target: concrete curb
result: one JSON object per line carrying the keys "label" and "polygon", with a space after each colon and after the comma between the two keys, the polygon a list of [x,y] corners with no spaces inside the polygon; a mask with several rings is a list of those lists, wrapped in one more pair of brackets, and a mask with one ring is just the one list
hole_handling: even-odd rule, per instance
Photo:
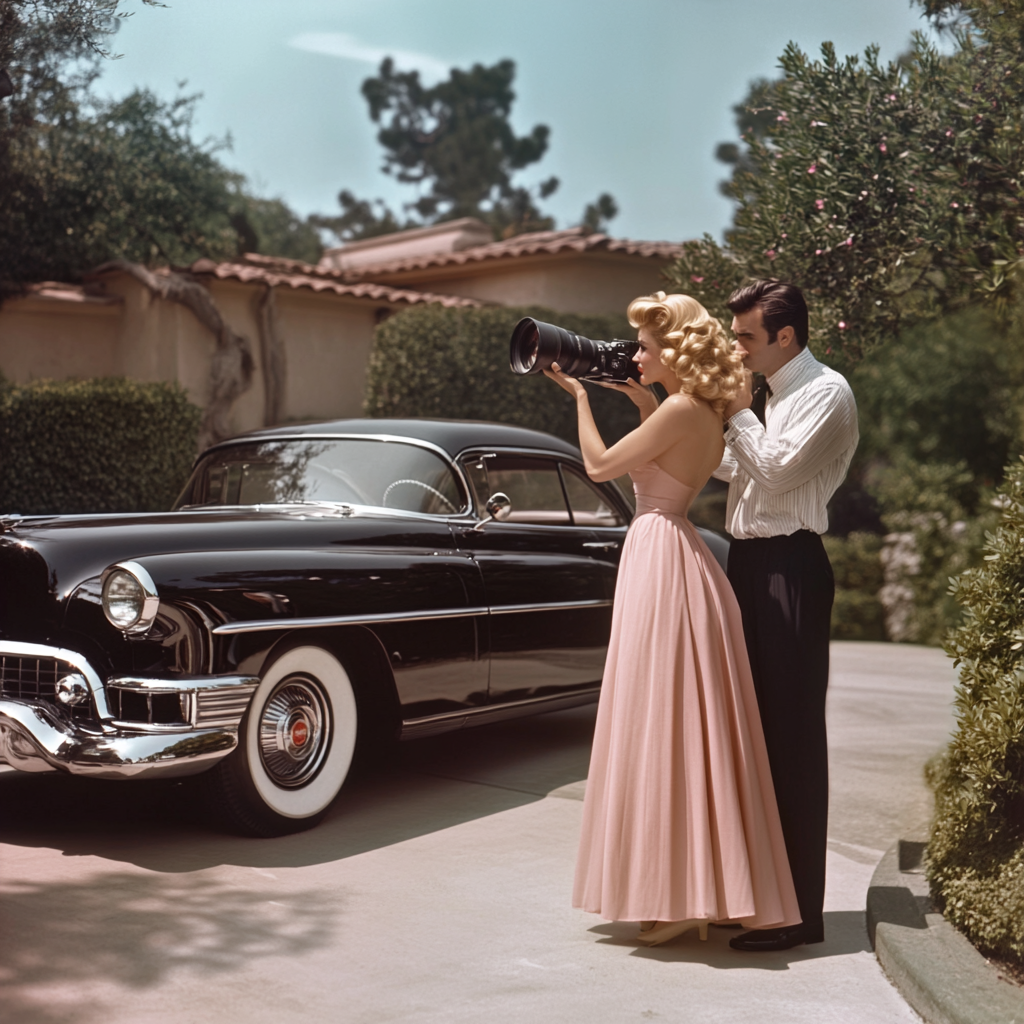
{"label": "concrete curb", "polygon": [[924,843],[900,841],[883,856],[873,875],[867,897],[867,925],[870,938],[881,966],[902,996],[928,1024],[1024,1024],[1024,990],[1004,980],[964,936],[935,911],[921,866]]}

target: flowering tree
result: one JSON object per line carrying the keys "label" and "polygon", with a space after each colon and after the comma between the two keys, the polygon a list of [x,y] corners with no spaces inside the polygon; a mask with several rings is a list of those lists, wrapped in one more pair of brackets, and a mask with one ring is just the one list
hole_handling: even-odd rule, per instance
{"label": "flowering tree", "polygon": [[723,316],[729,291],[748,277],[778,277],[798,282],[812,298],[812,342],[817,350],[854,359],[907,324],[983,300],[993,301],[998,312],[1011,312],[1024,265],[1024,227],[1021,198],[1024,152],[1020,111],[1024,74],[1024,0],[976,0],[968,14],[955,2],[924,0],[925,14],[941,24],[956,44],[953,53],[943,56],[922,34],[915,35],[910,52],[898,61],[882,64],[875,46],[862,57],[839,58],[829,42],[815,61],[791,44],[781,58],[782,78],[758,92],[767,106],[757,110],[766,131],[748,129],[728,192],[739,204],[726,247],[709,237],[690,243],[671,273],[674,282]]}

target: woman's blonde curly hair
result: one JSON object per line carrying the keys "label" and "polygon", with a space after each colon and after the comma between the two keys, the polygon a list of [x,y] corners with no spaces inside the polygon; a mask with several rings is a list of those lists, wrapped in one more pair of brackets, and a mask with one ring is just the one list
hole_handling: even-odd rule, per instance
{"label": "woman's blonde curly hair", "polygon": [[627,310],[628,319],[635,328],[646,328],[661,349],[661,360],[682,381],[682,390],[706,401],[720,414],[739,389],[742,381],[743,363],[719,320],[711,316],[697,300],[684,294],[667,294],[659,292],[633,300]]}

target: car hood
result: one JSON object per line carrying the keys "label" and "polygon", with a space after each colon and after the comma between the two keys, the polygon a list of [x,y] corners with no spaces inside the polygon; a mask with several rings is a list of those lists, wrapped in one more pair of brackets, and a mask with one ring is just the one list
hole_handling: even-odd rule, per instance
{"label": "car hood", "polygon": [[58,626],[61,605],[85,582],[94,579],[113,563],[153,556],[189,555],[209,552],[355,549],[432,548],[449,545],[447,521],[361,509],[329,510],[315,506],[263,507],[241,509],[189,510],[155,514],[95,515],[36,517],[3,520],[5,530],[0,536],[0,632],[15,635]]}

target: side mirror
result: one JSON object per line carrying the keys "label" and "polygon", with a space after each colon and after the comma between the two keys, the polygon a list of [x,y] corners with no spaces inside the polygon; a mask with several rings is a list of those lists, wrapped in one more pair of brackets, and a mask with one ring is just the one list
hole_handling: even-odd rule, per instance
{"label": "side mirror", "polygon": [[474,531],[480,531],[488,521],[506,521],[512,513],[512,506],[510,498],[504,492],[496,492],[487,499],[485,506],[487,517],[474,527]]}

